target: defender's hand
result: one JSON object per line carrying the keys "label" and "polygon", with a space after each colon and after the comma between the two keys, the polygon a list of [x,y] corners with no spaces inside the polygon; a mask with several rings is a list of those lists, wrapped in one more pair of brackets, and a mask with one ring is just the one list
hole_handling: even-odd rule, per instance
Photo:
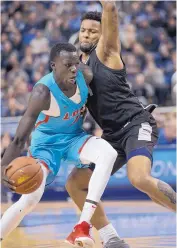
{"label": "defender's hand", "polygon": [[6,171],[11,168],[12,165],[8,165],[10,166],[2,166],[1,169],[2,174],[1,176],[3,184],[7,187],[12,191],[14,192],[16,189],[15,185],[14,184],[15,182],[14,181],[9,179],[6,175]]}
{"label": "defender's hand", "polygon": [[105,1],[103,0],[98,1],[102,4],[102,7],[105,3]]}

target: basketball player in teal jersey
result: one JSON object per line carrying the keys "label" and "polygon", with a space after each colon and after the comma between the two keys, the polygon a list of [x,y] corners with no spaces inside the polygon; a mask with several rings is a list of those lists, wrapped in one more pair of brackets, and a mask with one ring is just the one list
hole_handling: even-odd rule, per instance
{"label": "basketball player in teal jersey", "polygon": [[[17,227],[25,215],[32,211],[43,195],[46,183],[51,183],[58,172],[60,167],[60,162],[62,159],[75,162],[77,168],[87,166],[92,162],[96,164],[96,168],[90,181],[88,193],[79,222],[74,228],[74,232],[70,236],[69,241],[73,244],[79,244],[83,247],[92,247],[94,243],[93,239],[89,236],[90,225],[90,221],[98,203],[103,193],[108,181],[116,159],[117,153],[108,142],[102,139],[88,135],[82,128],[83,121],[82,110],[87,100],[88,92],[88,85],[92,79],[92,73],[87,65],[82,65],[79,61],[79,57],[74,46],[68,43],[58,43],[52,49],[50,55],[50,61],[52,72],[41,78],[34,88],[26,111],[20,122],[14,139],[7,149],[2,159],[2,165],[6,171],[8,165],[11,161],[19,156],[31,132],[32,132],[31,146],[29,148],[29,156],[39,160],[44,173],[43,181],[40,187],[34,192],[28,195],[24,195],[4,213],[1,222],[1,240],[9,234],[13,229]],[[4,181],[10,189],[15,190],[13,183],[4,176]]]}

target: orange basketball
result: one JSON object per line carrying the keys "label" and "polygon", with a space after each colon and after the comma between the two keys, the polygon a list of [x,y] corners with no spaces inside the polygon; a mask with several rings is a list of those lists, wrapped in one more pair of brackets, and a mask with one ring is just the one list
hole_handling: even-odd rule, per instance
{"label": "orange basketball", "polygon": [[11,167],[6,171],[6,175],[7,177],[15,182],[14,185],[16,186],[16,190],[15,192],[19,194],[28,194],[33,192],[38,189],[42,182],[43,178],[43,171],[40,164],[36,159],[29,157],[20,157],[15,159],[10,163]]}

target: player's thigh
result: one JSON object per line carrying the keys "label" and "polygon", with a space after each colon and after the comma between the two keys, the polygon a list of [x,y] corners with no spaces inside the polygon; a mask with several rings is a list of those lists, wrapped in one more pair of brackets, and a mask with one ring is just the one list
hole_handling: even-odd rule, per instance
{"label": "player's thigh", "polygon": [[144,178],[150,175],[153,158],[152,153],[153,155],[153,149],[157,141],[157,136],[156,129],[151,123],[145,122],[132,126],[125,136],[127,136],[125,138],[124,147],[127,159],[127,173],[130,180],[131,181],[139,180],[139,178]]}
{"label": "player's thigh", "polygon": [[140,190],[145,193],[148,193],[150,188],[149,185],[151,185],[151,167],[152,161],[147,157],[143,155],[137,155],[139,156],[135,156],[129,159],[127,163],[127,175],[130,182],[134,187]]}
{"label": "player's thigh", "polygon": [[76,164],[78,168],[87,167],[88,167],[91,162],[95,163],[99,157],[105,158],[110,157],[110,159],[116,159],[117,155],[117,153],[113,147],[106,141],[104,139],[93,136],[87,135],[83,136],[82,136],[72,145],[71,145],[67,152],[67,156],[66,157],[67,160],[72,161]]}
{"label": "player's thigh", "polygon": [[143,155],[137,155],[139,156],[135,156],[129,159],[127,163],[127,175],[130,181],[133,185],[138,184],[142,184],[142,182],[146,182],[145,181],[151,174],[151,169],[152,161],[147,157]]}

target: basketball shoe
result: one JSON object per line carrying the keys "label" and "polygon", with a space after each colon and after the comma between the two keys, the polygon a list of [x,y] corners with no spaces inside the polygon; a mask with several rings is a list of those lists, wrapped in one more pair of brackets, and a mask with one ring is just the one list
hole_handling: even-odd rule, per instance
{"label": "basketball shoe", "polygon": [[75,246],[78,247],[88,248],[92,248],[94,245],[94,241],[91,237],[89,232],[91,227],[88,223],[84,221],[84,222],[81,223],[76,225],[73,230],[71,234],[67,237],[66,242]]}
{"label": "basketball shoe", "polygon": [[109,240],[108,241],[108,242],[104,244],[103,248],[130,248],[130,246],[126,243],[125,242],[125,241],[118,238],[118,237],[114,237]]}

